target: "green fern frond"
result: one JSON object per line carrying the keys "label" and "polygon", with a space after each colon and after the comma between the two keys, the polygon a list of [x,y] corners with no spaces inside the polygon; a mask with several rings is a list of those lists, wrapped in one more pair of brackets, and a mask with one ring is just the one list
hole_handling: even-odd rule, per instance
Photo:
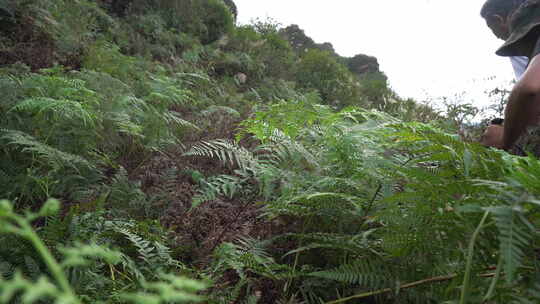
{"label": "green fern frond", "polygon": [[[172,258],[171,253],[172,252],[170,248],[157,241],[151,242],[144,239],[131,231],[128,226],[122,227],[123,226],[113,225],[113,230],[125,236],[137,250],[138,258],[145,263],[140,269],[147,272],[152,275],[156,275],[156,272],[167,270],[168,268],[177,270],[181,269],[185,269],[185,266],[179,261]],[[138,276],[144,277],[142,273],[138,272],[137,268],[130,260],[124,257],[124,263],[127,263],[128,267],[135,269],[137,277]]]}
{"label": "green fern frond", "polygon": [[9,263],[5,261],[1,261],[3,262],[0,262],[0,278],[7,279],[11,279],[14,274],[14,270],[13,266]]}
{"label": "green fern frond", "polygon": [[202,187],[198,191],[198,192],[192,199],[192,208],[196,208],[201,204],[209,201],[214,200],[219,196],[223,196],[231,199],[241,190],[244,180],[240,178],[232,176],[226,175],[221,175],[212,177],[205,181],[201,179]]}
{"label": "green fern frond", "polygon": [[121,259],[121,255],[119,252],[108,249],[103,247],[96,244],[86,244],[76,243],[69,247],[62,247],[58,250],[64,255],[64,259],[60,265],[65,269],[72,267],[89,266],[92,260],[102,260],[109,264],[113,265],[119,263]]}
{"label": "green fern frond", "polygon": [[132,121],[132,117],[127,113],[115,113],[108,116],[111,120],[118,129],[119,133],[121,133],[132,136],[138,138],[144,139],[145,135],[144,134],[144,127],[136,122]]}
{"label": "green fern frond", "polygon": [[229,140],[223,140],[204,141],[192,147],[185,155],[188,156],[200,156],[219,159],[224,165],[234,166],[238,166],[241,170],[245,171],[256,165],[257,159],[251,152]]}
{"label": "green fern frond", "polygon": [[170,105],[181,105],[186,103],[189,99],[189,91],[181,88],[175,79],[164,76],[157,77],[155,76],[149,76],[152,81],[150,84],[153,91],[145,99],[155,105],[158,105],[163,108],[166,108]]}
{"label": "green fern frond", "polygon": [[239,244],[225,243],[218,247],[214,253],[215,259],[212,271],[215,273],[221,273],[229,269],[234,269],[241,279],[247,279],[249,271],[275,280],[281,280],[295,276],[299,276],[300,272],[293,274],[294,271],[287,265],[283,265],[277,264],[271,256],[267,252],[266,246],[268,245],[268,242],[251,239],[239,239]]}
{"label": "green fern frond", "polygon": [[516,294],[512,295],[512,299],[511,304],[535,304],[540,302],[540,283],[535,283],[532,287],[519,294]]}
{"label": "green fern frond", "polygon": [[343,264],[336,268],[331,270],[314,272],[309,274],[310,276],[332,280],[349,284],[362,286],[362,288],[377,289],[389,285],[388,276],[385,272],[385,269],[382,264],[370,262],[366,260],[361,261],[357,261],[351,264]]}
{"label": "green fern frond", "polygon": [[81,302],[73,295],[64,292],[58,288],[46,277],[42,276],[37,281],[33,282],[26,279],[23,276],[20,272],[16,272],[14,276],[11,280],[5,280],[0,276],[0,303],[11,303],[11,301],[18,293],[22,294],[21,300],[25,303],[34,303],[40,300],[47,299],[54,299],[63,303],[70,304],[80,304]]}
{"label": "green fern frond", "polygon": [[194,124],[190,122],[179,117],[180,114],[176,112],[172,111],[167,111],[163,114],[163,118],[166,123],[173,126],[190,128],[195,130],[199,130],[201,129]]}
{"label": "green fern frond", "polygon": [[522,264],[525,257],[525,250],[530,244],[533,236],[529,228],[527,228],[532,226],[523,214],[523,209],[518,205],[512,205],[510,206],[505,206],[491,207],[487,209],[492,213],[500,233],[499,237],[500,243],[500,253],[503,259],[506,279],[509,283],[514,281],[516,271]]}
{"label": "green fern frond", "polygon": [[31,153],[41,159],[52,168],[59,168],[70,167],[78,170],[80,168],[86,168],[94,170],[94,166],[85,159],[79,156],[64,152],[42,143],[37,140],[33,137],[23,132],[14,130],[0,129],[0,139],[6,140],[9,145],[20,147],[22,152]]}
{"label": "green fern frond", "polygon": [[57,214],[45,218],[45,224],[41,230],[38,231],[40,235],[47,244],[61,244],[65,242],[68,231],[69,222],[69,218],[64,218]]}
{"label": "green fern frond", "polygon": [[212,117],[212,115],[221,114],[219,113],[224,113],[236,119],[240,118],[240,113],[236,110],[230,107],[224,106],[222,106],[212,105],[205,110],[200,113],[201,116],[206,117]]}
{"label": "green fern frond", "polygon": [[[189,78],[197,80],[201,80],[204,82],[210,82],[213,80],[209,77],[201,73],[177,73],[176,75],[177,77],[182,79],[185,78]],[[195,83],[191,83],[189,84],[193,84]]]}
{"label": "green fern frond", "polygon": [[154,264],[172,267],[176,269],[186,269],[185,265],[180,262],[172,257],[172,250],[168,247],[164,245],[159,242],[154,242],[155,247],[156,249],[156,253],[157,261],[154,262]]}
{"label": "green fern frond", "polygon": [[69,100],[63,100],[44,97],[38,97],[36,98],[27,99],[19,103],[10,110],[11,111],[27,112],[39,115],[50,113],[58,121],[70,120],[73,121],[78,121],[82,122],[84,126],[91,126],[95,124],[96,117],[91,112],[84,108],[82,104]]}
{"label": "green fern frond", "polygon": [[351,215],[356,213],[363,204],[367,205],[364,200],[352,195],[344,193],[320,192],[308,193],[310,192],[291,197],[285,197],[284,199],[273,202],[267,206],[267,210],[271,213],[280,213],[283,215],[297,216],[303,218],[317,215],[329,217],[332,216],[338,217],[341,215]]}
{"label": "green fern frond", "polygon": [[359,235],[353,236],[336,233],[310,233],[298,234],[292,233],[286,234],[280,237],[291,237],[300,240],[308,245],[301,246],[287,253],[286,255],[294,254],[299,252],[303,252],[315,249],[334,249],[356,254],[368,251],[372,252],[376,252],[374,248],[371,248],[368,237],[374,230],[368,230]]}
{"label": "green fern frond", "polygon": [[115,230],[123,235],[130,241],[132,245],[136,247],[139,255],[139,258],[145,262],[149,265],[151,265],[156,256],[155,249],[152,245],[150,241],[145,240],[141,237],[125,228],[117,227]]}
{"label": "green fern frond", "polygon": [[40,266],[35,259],[27,255],[24,256],[24,261],[26,272],[27,275],[33,280],[37,280],[40,275],[42,271]]}
{"label": "green fern frond", "polygon": [[274,129],[268,140],[268,144],[262,146],[261,149],[269,151],[271,156],[275,158],[280,163],[284,165],[298,164],[303,162],[311,169],[315,168],[316,169],[321,167],[317,159],[313,153],[309,152],[307,148],[299,142],[291,139],[291,138],[278,129]]}
{"label": "green fern frond", "polygon": [[182,303],[203,302],[205,298],[196,294],[206,288],[206,284],[201,283],[201,282],[171,274],[159,274],[157,278],[161,281],[153,282],[143,282],[142,285],[146,292],[130,293],[123,294],[119,297],[129,303],[142,304],[155,303],[153,304]]}

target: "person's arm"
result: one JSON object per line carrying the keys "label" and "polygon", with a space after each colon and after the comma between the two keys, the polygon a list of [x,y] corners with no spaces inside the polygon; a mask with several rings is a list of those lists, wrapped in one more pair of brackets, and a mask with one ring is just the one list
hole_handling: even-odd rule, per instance
{"label": "person's arm", "polygon": [[510,95],[508,103],[505,112],[505,118],[503,140],[503,149],[510,149],[515,142],[526,130],[530,126],[538,123],[540,116],[540,38],[531,57],[532,59],[523,76],[520,80],[514,87]]}

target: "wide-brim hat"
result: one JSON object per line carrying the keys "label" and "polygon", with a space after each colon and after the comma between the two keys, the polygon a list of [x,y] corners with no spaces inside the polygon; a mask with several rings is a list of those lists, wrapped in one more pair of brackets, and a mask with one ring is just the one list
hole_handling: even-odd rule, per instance
{"label": "wide-brim hat", "polygon": [[531,35],[539,35],[540,23],[540,0],[528,0],[521,5],[512,16],[510,22],[510,36],[506,41],[496,52],[497,55],[504,56],[530,56],[533,50],[534,45],[530,41],[526,43],[529,38],[537,39],[539,38],[528,37]]}

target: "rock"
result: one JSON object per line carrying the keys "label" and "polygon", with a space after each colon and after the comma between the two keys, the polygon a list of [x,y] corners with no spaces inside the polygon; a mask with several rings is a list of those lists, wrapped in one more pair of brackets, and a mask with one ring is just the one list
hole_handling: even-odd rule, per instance
{"label": "rock", "polygon": [[238,82],[240,84],[245,84],[247,80],[247,75],[243,73],[238,73],[234,76],[235,78]]}

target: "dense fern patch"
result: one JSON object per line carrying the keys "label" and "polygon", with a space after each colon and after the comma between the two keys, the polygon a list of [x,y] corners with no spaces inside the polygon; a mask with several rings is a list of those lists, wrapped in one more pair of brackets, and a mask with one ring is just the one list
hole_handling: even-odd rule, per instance
{"label": "dense fern patch", "polygon": [[271,21],[256,20],[250,25],[234,26],[235,4],[231,1],[212,0],[192,1],[112,1],[102,0],[0,1],[0,200],[0,233],[0,303],[500,303],[536,303],[539,299],[540,162],[533,156],[519,157],[464,141],[456,134],[465,116],[477,111],[466,105],[455,105],[444,113],[412,100],[403,100],[391,90],[375,59],[369,56],[339,57],[330,44],[317,44],[297,26],[283,28]]}

